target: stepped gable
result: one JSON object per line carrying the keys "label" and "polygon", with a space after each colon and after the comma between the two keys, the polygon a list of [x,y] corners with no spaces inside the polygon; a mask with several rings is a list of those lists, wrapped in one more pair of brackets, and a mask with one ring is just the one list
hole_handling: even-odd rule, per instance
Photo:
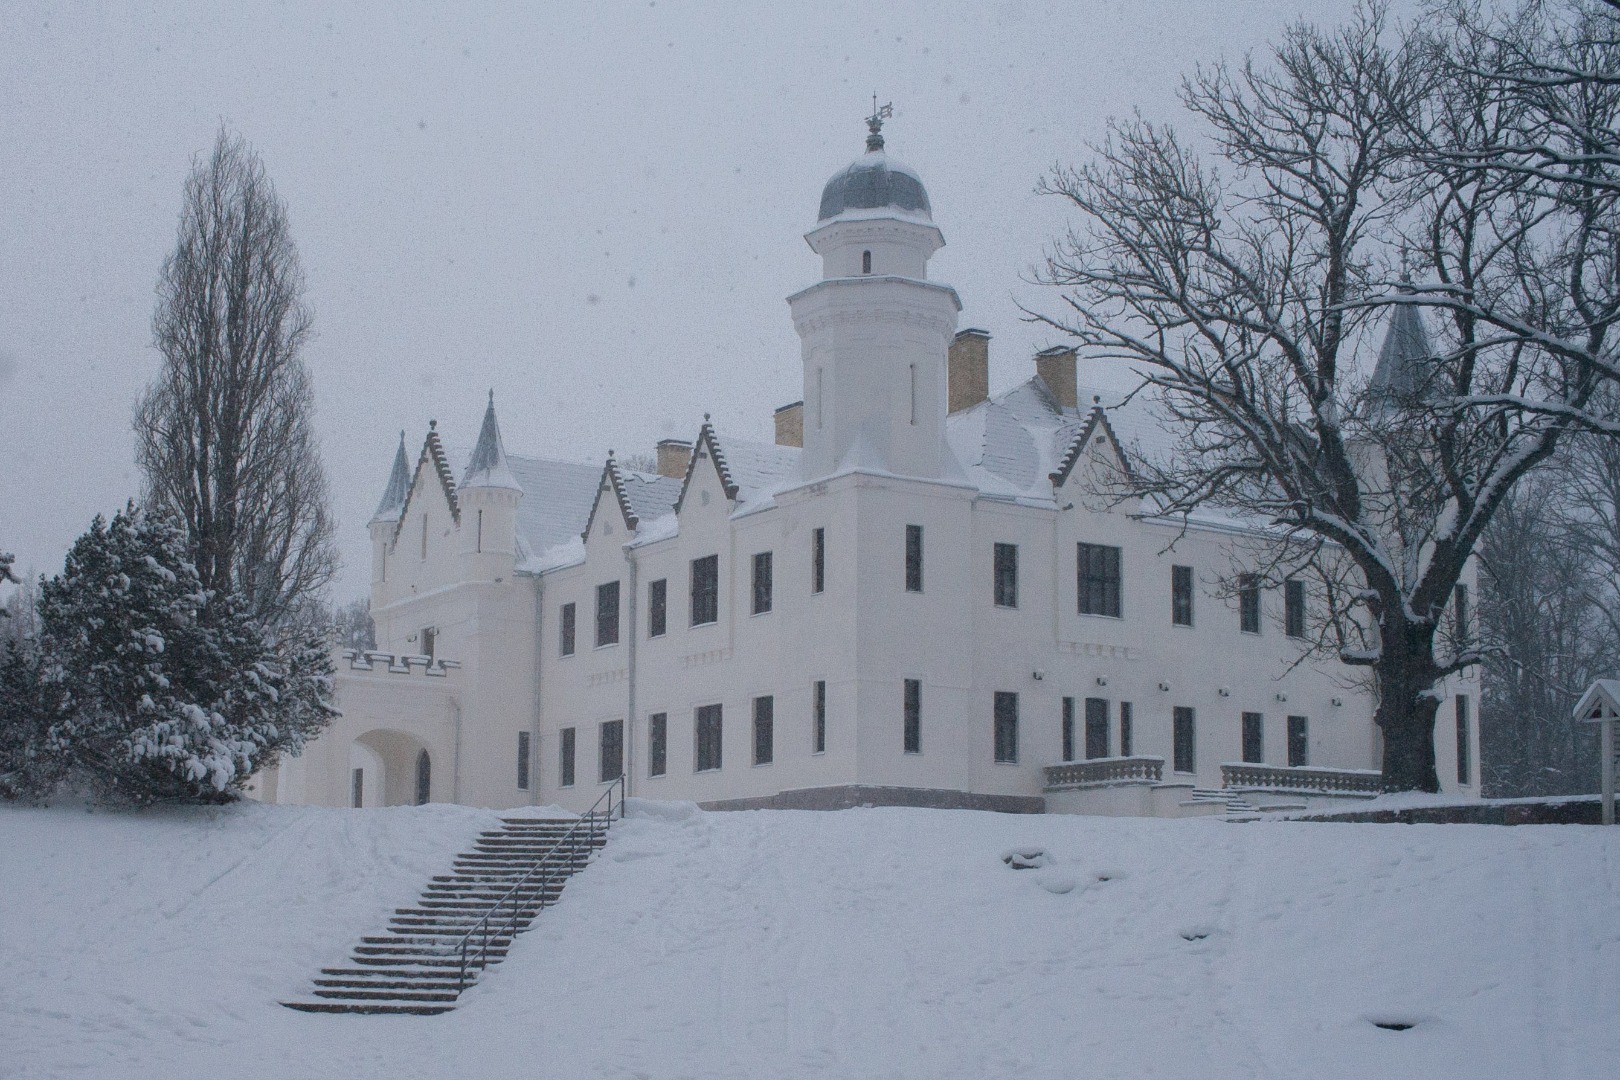
{"label": "stepped gable", "polygon": [[[418,460],[417,471],[419,472],[425,463],[431,463],[451,511],[453,521],[459,524],[460,518],[458,497],[452,471],[444,448],[436,429],[436,420],[430,420],[428,433]],[[398,535],[408,514],[414,492],[412,484],[401,507],[393,539],[397,542]]]}
{"label": "stepped gable", "polygon": [[[596,490],[600,493],[607,485],[614,495],[626,527],[633,532],[639,529],[642,522],[658,519],[671,511],[680,495],[681,482],[669,477],[624,470],[610,452],[605,464]],[[593,500],[592,509],[581,532],[582,537],[588,536],[600,500]]]}
{"label": "stepped gable", "polygon": [[386,489],[372,520],[376,522],[397,521],[401,520],[408,498],[411,480],[408,458],[405,445],[405,433],[402,429]]}
{"label": "stepped gable", "polygon": [[1058,468],[1048,475],[1054,491],[1063,485],[1099,427],[1105,432],[1120,465],[1128,474],[1132,472],[1132,466],[1106,412],[1099,403],[1094,403],[1085,423],[1073,437]]}
{"label": "stepped gable", "polygon": [[[281,1002],[288,1008],[305,1012],[352,1014],[438,1014],[452,1010],[462,992],[477,981],[483,971],[506,958],[516,936],[528,928],[543,909],[557,901],[568,879],[585,867],[606,841],[613,813],[561,820],[521,816],[504,818],[500,829],[482,832],[472,850],[455,857],[452,873],[433,877],[414,906],[397,908],[384,933],[364,936],[353,949],[347,966],[324,967],[314,981],[310,998]],[[474,936],[466,957],[461,946],[471,932]]]}

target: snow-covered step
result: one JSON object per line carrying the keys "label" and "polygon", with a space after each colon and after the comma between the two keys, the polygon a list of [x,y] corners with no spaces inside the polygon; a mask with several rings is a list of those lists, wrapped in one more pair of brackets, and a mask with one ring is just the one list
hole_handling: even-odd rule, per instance
{"label": "snow-covered step", "polygon": [[[512,818],[477,838],[472,849],[455,856],[452,874],[432,876],[413,906],[394,909],[385,933],[363,936],[351,950],[348,966],[326,967],[313,981],[310,999],[283,1002],[289,1009],[322,1013],[430,1015],[452,1010],[462,990],[487,966],[504,960],[516,934],[525,930],[544,907],[557,901],[568,877],[583,868],[605,842],[610,817],[589,821]],[[459,947],[470,931],[477,931],[478,952],[464,959]],[[570,835],[576,826],[584,835]],[[481,935],[496,931],[486,942]]]}

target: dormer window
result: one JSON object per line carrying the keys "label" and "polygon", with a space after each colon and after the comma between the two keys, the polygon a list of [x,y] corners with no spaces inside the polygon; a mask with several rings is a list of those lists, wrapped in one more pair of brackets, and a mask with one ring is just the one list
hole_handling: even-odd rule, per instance
{"label": "dormer window", "polygon": [[870,250],[865,250],[862,255],[862,274],[871,274],[872,270],[872,256]]}

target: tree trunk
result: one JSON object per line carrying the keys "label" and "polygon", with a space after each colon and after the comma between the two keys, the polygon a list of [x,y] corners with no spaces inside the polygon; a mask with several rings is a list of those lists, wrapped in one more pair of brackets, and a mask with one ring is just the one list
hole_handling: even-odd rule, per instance
{"label": "tree trunk", "polygon": [[1439,792],[1434,746],[1434,726],[1440,700],[1431,693],[1437,681],[1432,662],[1432,628],[1409,626],[1392,628],[1385,625],[1383,636],[1384,650],[1375,669],[1378,678],[1379,704],[1374,718],[1383,735],[1382,788],[1387,792],[1412,791]]}

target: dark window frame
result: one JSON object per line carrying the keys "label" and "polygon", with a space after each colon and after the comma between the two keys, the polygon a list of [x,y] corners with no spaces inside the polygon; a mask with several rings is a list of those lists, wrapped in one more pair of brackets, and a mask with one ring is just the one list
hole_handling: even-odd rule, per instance
{"label": "dark window frame", "polygon": [[431,757],[427,749],[423,748],[419,752],[416,763],[416,774],[415,801],[416,805],[425,805],[430,801],[431,793]]}
{"label": "dark window frame", "polygon": [[1264,761],[1264,713],[1246,711],[1241,713],[1240,760],[1244,763],[1261,765]]}
{"label": "dark window frame", "polygon": [[921,754],[921,694],[922,684],[920,679],[904,679],[903,684],[903,753]]}
{"label": "dark window frame", "polygon": [[1075,761],[1075,697],[1065,695],[1061,700],[1061,722],[1060,726],[1061,746],[1061,761],[1066,762]]}
{"label": "dark window frame", "polygon": [[1261,631],[1261,597],[1259,576],[1250,572],[1238,575],[1237,594],[1239,602],[1240,632],[1259,635]]}
{"label": "dark window frame", "polygon": [[993,548],[993,600],[996,607],[1014,609],[1018,608],[1018,545],[996,541]]}
{"label": "dark window frame", "polygon": [[773,556],[771,551],[756,552],[752,558],[752,569],[751,592],[752,597],[751,614],[759,615],[771,612],[773,608]]}
{"label": "dark window frame", "polygon": [[1110,700],[1088,696],[1085,700],[1085,756],[1087,760],[1109,757],[1110,716]]}
{"label": "dark window frame", "polygon": [[648,637],[653,638],[664,636],[667,632],[667,578],[661,578],[649,582],[649,620]]}
{"label": "dark window frame", "polygon": [[1304,582],[1298,579],[1291,578],[1284,581],[1285,607],[1285,635],[1292,638],[1301,639],[1306,638],[1306,602]]}
{"label": "dark window frame", "polygon": [[721,771],[723,764],[723,709],[720,703],[698,706],[694,712],[694,772],[706,772]]}
{"label": "dark window frame", "polygon": [[924,591],[924,551],[923,526],[908,523],[905,527],[905,592],[920,593]]}
{"label": "dark window frame", "polygon": [[599,723],[599,783],[610,783],[622,777],[624,772],[624,720],[612,720]]}
{"label": "dark window frame", "polygon": [[812,686],[812,718],[813,722],[812,739],[812,754],[826,753],[827,704],[826,689],[827,685],[825,680],[815,680]]}
{"label": "dark window frame", "polygon": [[756,767],[774,763],[774,696],[770,695],[754,697],[752,711],[753,763]]}
{"label": "dark window frame", "polygon": [[1289,715],[1287,718],[1288,766],[1292,768],[1308,767],[1310,758],[1309,751],[1309,739],[1308,718],[1300,715]]}
{"label": "dark window frame", "polygon": [[532,752],[532,741],[530,732],[520,731],[518,735],[517,758],[517,789],[522,790],[528,790],[531,782]]}
{"label": "dark window frame", "polygon": [[1133,757],[1134,745],[1133,714],[1133,706],[1131,702],[1121,701],[1119,705],[1119,735],[1120,757]]}
{"label": "dark window frame", "polygon": [[577,748],[577,729],[571,726],[559,730],[559,787],[573,787],[576,781],[575,757]]}
{"label": "dark window frame", "polygon": [[1453,588],[1453,609],[1454,635],[1457,643],[1461,648],[1471,645],[1469,590],[1468,584],[1459,582]]}
{"label": "dark window frame", "polygon": [[1172,726],[1173,772],[1187,774],[1196,773],[1196,710],[1191,706],[1174,706],[1172,712]]}
{"label": "dark window frame", "polygon": [[1188,565],[1174,564],[1171,568],[1171,607],[1172,625],[1190,627],[1194,626],[1194,581],[1193,568]]}
{"label": "dark window frame", "polygon": [[1077,605],[1079,614],[1116,618],[1122,618],[1123,605],[1122,552],[1118,546],[1079,542],[1077,546]]}
{"label": "dark window frame", "polygon": [[1018,693],[1009,691],[995,691],[993,701],[993,761],[998,764],[1018,764]]}
{"label": "dark window frame", "polygon": [[693,627],[716,624],[719,620],[719,587],[718,554],[711,554],[690,561],[690,616],[689,625]]}
{"label": "dark window frame", "polygon": [[620,582],[615,580],[596,585],[596,615],[595,648],[601,648],[619,644],[620,619]]}
{"label": "dark window frame", "polygon": [[1472,773],[1471,732],[1472,721],[1469,697],[1465,694],[1457,694],[1455,698],[1455,712],[1457,743],[1457,781],[1460,786],[1472,786]]}
{"label": "dark window frame", "polygon": [[811,576],[811,594],[820,594],[825,592],[826,548],[826,530],[823,526],[812,529]]}
{"label": "dark window frame", "polygon": [[657,777],[667,775],[668,719],[667,712],[649,714],[648,738],[649,744],[648,777]]}
{"label": "dark window frame", "polygon": [[569,602],[561,605],[559,617],[559,656],[568,657],[575,655],[577,622],[575,602]]}

